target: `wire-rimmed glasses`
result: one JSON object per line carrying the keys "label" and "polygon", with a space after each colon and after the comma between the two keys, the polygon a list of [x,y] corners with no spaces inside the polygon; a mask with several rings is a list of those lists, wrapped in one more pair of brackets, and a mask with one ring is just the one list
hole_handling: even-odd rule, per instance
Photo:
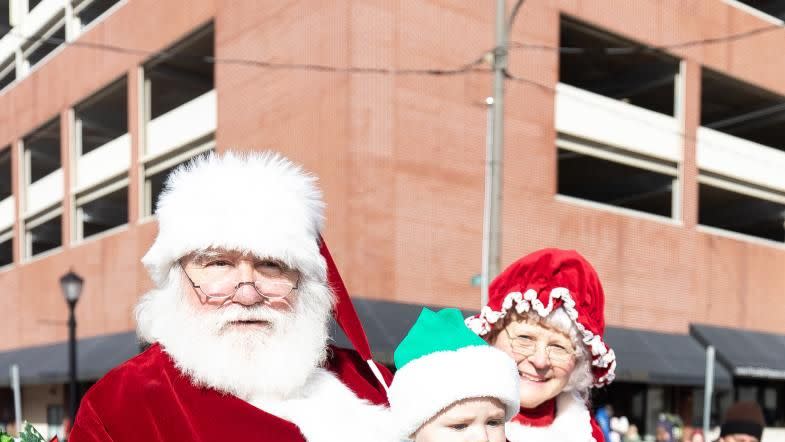
{"label": "wire-rimmed glasses", "polygon": [[221,267],[209,271],[201,279],[206,281],[197,285],[181,264],[183,272],[200,298],[204,297],[206,301],[218,301],[226,303],[233,299],[239,289],[244,286],[251,286],[259,296],[269,301],[282,300],[288,297],[293,291],[298,289],[299,281],[299,274],[296,281],[292,282],[286,272],[280,269],[266,270],[261,271],[254,281],[240,281],[239,273],[236,269]]}
{"label": "wire-rimmed glasses", "polygon": [[[503,328],[507,336],[513,353],[520,356],[525,360],[535,354],[537,350],[537,340],[524,336],[513,337],[507,328]],[[564,367],[569,364],[575,356],[575,352],[561,346],[552,344],[545,347],[546,353],[550,362],[554,366]]]}

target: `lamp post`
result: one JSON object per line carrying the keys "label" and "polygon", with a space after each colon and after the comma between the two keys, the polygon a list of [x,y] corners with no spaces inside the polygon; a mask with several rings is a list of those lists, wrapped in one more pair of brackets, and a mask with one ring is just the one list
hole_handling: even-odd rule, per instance
{"label": "lamp post", "polygon": [[69,368],[70,390],[70,416],[72,425],[75,419],[78,403],[76,367],[76,331],[75,308],[81,294],[83,286],[83,279],[72,271],[70,271],[60,278],[60,285],[69,308],[69,317],[68,321],[69,333]]}

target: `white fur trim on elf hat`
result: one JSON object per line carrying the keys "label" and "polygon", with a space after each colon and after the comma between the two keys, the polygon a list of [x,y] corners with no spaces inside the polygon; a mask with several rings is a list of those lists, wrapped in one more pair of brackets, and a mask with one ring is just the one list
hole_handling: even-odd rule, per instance
{"label": "white fur trim on elf hat", "polygon": [[326,280],[326,263],[319,251],[318,236],[322,226],[324,205],[321,192],[316,185],[316,178],[281,155],[271,152],[233,153],[210,154],[197,158],[172,172],[159,199],[156,212],[159,229],[158,236],[142,261],[154,281],[159,285],[163,285],[170,269],[177,260],[194,251],[210,248],[222,248],[249,252],[261,257],[275,258],[298,270],[306,277],[319,281]]}
{"label": "white fur trim on elf hat", "polygon": [[520,380],[517,366],[507,354],[493,347],[476,345],[463,347],[454,351],[443,351],[435,352],[411,361],[397,371],[389,391],[389,401],[394,420],[402,438],[406,438],[418,430],[424,423],[455,402],[471,398],[490,397],[499,399],[505,405],[505,420],[509,420],[519,412],[519,396]]}

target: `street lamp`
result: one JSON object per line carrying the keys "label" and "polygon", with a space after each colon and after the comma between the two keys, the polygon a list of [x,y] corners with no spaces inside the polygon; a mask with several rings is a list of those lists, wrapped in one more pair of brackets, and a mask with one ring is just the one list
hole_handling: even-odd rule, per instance
{"label": "street lamp", "polygon": [[73,425],[76,415],[78,404],[77,389],[76,362],[76,332],[75,307],[81,294],[83,286],[83,279],[72,271],[70,271],[60,278],[60,285],[64,296],[69,307],[69,317],[68,321],[69,333],[69,367],[70,389],[70,410],[71,424]]}

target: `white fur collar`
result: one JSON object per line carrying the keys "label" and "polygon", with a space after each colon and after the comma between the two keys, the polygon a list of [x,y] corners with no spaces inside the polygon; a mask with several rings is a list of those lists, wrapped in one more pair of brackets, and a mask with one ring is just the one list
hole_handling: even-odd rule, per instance
{"label": "white fur collar", "polygon": [[553,441],[568,442],[596,442],[592,435],[591,416],[583,400],[570,393],[566,392],[557,396],[556,408],[557,414],[553,423],[546,427],[536,427],[526,426],[516,422],[507,422],[506,427],[506,436],[510,442],[549,442]]}
{"label": "white fur collar", "polygon": [[273,400],[265,398],[252,398],[249,402],[256,407],[293,423],[298,426],[305,439],[310,442],[365,442],[369,441],[390,442],[395,439],[391,433],[393,426],[388,407],[374,405],[359,398],[332,373],[325,369],[319,367],[295,396],[283,400]]}

